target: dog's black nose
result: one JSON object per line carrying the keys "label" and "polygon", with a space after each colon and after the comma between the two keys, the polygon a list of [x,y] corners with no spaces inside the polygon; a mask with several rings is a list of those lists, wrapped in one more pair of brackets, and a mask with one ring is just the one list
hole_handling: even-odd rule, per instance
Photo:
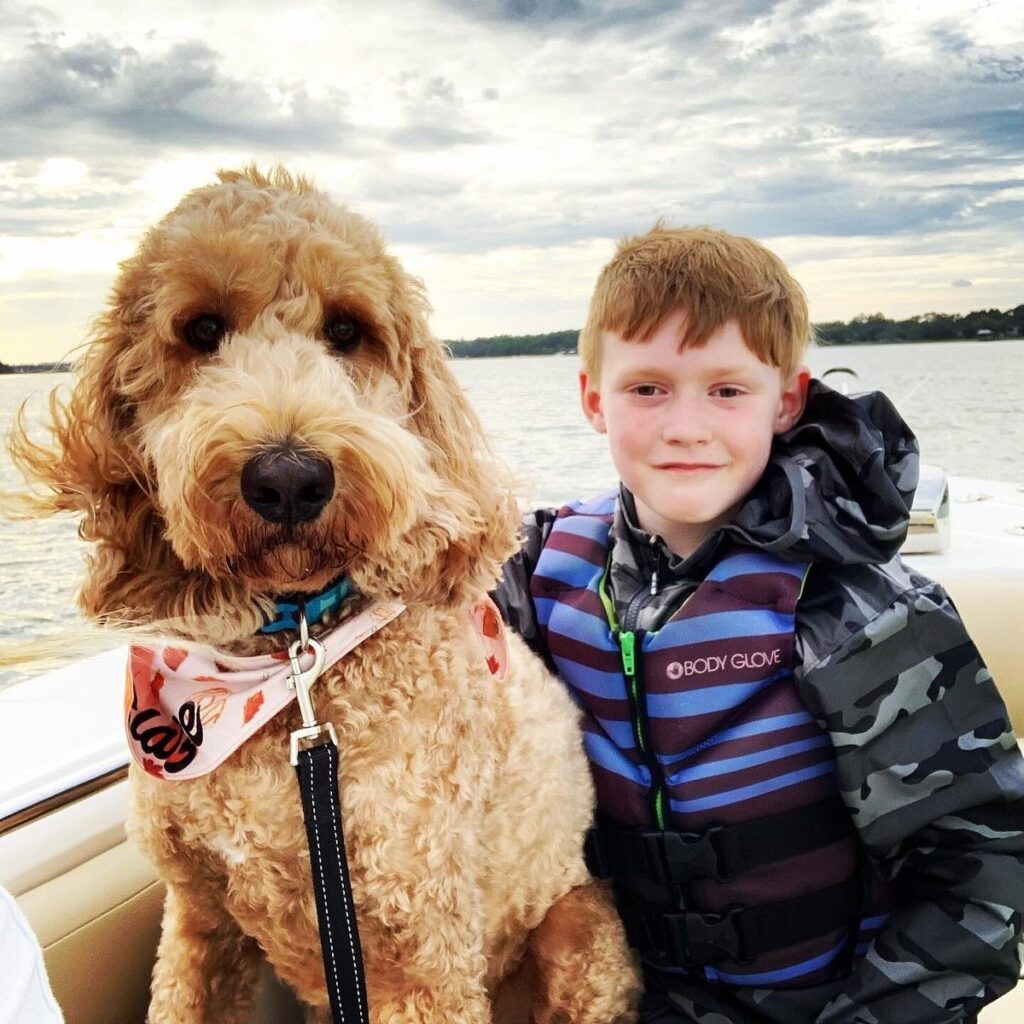
{"label": "dog's black nose", "polygon": [[334,474],[331,464],[322,457],[288,447],[283,447],[259,454],[248,461],[243,468],[241,478],[241,493],[246,503],[267,522],[291,525],[316,519],[332,496],[334,489]]}

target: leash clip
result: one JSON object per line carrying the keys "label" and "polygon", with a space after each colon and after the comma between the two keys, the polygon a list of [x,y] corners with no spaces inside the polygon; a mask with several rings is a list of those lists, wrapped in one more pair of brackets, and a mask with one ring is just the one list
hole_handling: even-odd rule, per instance
{"label": "leash clip", "polygon": [[[309,634],[303,608],[300,612],[300,638],[293,642],[288,650],[293,672],[287,682],[288,687],[295,690],[302,718],[302,727],[290,733],[290,761],[293,766],[297,765],[300,747],[304,742],[318,739],[326,733],[330,740],[337,746],[337,738],[332,722],[319,723],[310,696],[310,690],[323,673],[326,662],[326,652],[321,642]],[[306,670],[301,667],[300,656],[309,653],[313,654],[313,662]]]}

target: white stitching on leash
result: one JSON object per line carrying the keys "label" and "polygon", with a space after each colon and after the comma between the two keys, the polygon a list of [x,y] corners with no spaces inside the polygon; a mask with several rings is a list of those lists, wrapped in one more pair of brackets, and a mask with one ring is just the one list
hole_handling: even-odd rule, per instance
{"label": "white stitching on leash", "polygon": [[[336,853],[340,863],[343,854],[337,831],[337,823],[341,815],[339,803],[334,802],[339,791],[332,786],[331,790],[332,804],[332,829],[334,837]],[[354,943],[351,919],[349,912],[349,900],[345,890],[345,875],[343,871],[340,878],[343,891],[346,922],[349,938],[350,948],[354,948]],[[366,1008],[362,997],[364,993],[360,992],[359,1007],[361,1021],[366,1024]],[[332,770],[337,770],[337,763],[333,752],[329,756]]]}
{"label": "white stitching on leash", "polygon": [[[316,838],[317,854],[317,864],[320,882],[320,886],[325,905],[327,901],[327,889],[324,874],[322,854],[320,847],[319,834],[316,817],[316,800],[311,800]],[[326,923],[331,966],[336,990],[340,989],[336,962],[329,919]],[[315,787],[314,766],[311,758],[309,764],[311,787]],[[341,1017],[344,1021],[344,1013]]]}

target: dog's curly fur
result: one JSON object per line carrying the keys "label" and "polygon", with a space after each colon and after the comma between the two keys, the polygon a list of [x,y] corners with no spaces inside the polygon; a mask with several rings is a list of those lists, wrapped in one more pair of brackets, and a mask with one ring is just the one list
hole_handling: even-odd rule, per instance
{"label": "dog's curly fur", "polygon": [[[329,672],[314,691],[322,719],[334,722],[340,740],[342,804],[374,1023],[491,1021],[491,997],[500,981],[526,956],[538,977],[533,1019],[600,1024],[632,1019],[638,982],[612,905],[582,864],[581,841],[591,813],[592,791],[571,705],[561,688],[514,636],[507,679],[497,684],[467,637],[465,607],[485,593],[516,546],[517,516],[510,488],[426,323],[427,306],[420,286],[386,251],[374,227],[279,168],[267,176],[250,167],[190,194],[148,234],[122,269],[66,404],[51,401],[53,446],[40,446],[16,430],[12,450],[27,476],[49,485],[35,512],[72,511],[81,517],[81,535],[95,545],[80,603],[100,622],[141,624],[248,655],[275,643],[253,635],[277,592],[320,589],[344,572],[362,597],[401,600],[408,610]],[[299,713],[284,712],[212,774],[190,782],[167,783],[134,770],[131,834],[158,866],[169,887],[149,1020],[153,1024],[230,1024],[247,1020],[260,950],[319,1020],[328,1020],[306,843],[287,741]],[[241,496],[240,472],[251,457],[282,443],[328,459],[338,485],[327,507],[312,521],[280,526],[259,517]],[[186,343],[196,316],[218,316],[227,330],[216,351],[205,353]],[[359,325],[359,343],[338,352],[323,324],[340,315]]]}

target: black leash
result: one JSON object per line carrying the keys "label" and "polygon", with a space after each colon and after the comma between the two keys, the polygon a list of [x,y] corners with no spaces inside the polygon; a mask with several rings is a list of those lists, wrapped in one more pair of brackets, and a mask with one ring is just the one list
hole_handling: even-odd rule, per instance
{"label": "black leash", "polygon": [[[336,734],[331,724],[317,722],[308,691],[322,673],[326,658],[323,646],[314,638],[309,637],[304,608],[300,607],[300,638],[291,645],[289,652],[293,671],[290,684],[295,688],[302,717],[302,727],[291,734],[291,763],[296,767],[310,856],[321,947],[332,1014],[333,1024],[368,1024],[367,1000],[362,956],[345,848],[338,789],[338,751]],[[301,668],[300,655],[312,653],[314,662],[308,669]]]}
{"label": "black leash", "polygon": [[338,794],[338,751],[334,743],[329,741],[300,751],[296,768],[301,793],[307,837],[310,852],[321,947],[333,1020],[337,1024],[366,1024],[368,1019],[363,962],[345,850]]}

